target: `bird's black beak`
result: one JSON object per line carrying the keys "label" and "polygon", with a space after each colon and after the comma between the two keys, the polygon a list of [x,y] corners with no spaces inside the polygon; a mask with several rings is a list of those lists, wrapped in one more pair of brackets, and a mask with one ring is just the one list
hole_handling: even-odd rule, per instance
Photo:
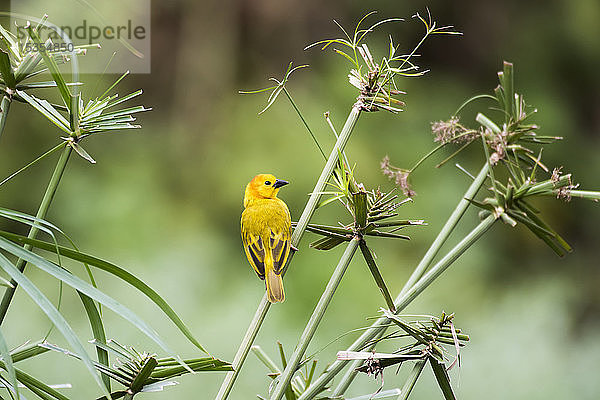
{"label": "bird's black beak", "polygon": [[275,188],[279,188],[288,184],[289,182],[284,180],[278,179],[274,182],[273,187]]}

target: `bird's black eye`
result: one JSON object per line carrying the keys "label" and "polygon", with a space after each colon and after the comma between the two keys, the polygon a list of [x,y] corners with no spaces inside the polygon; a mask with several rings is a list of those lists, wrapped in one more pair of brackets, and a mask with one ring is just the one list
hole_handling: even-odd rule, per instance
{"label": "bird's black eye", "polygon": [[265,180],[265,185],[271,185],[271,182],[267,180],[266,182]]}

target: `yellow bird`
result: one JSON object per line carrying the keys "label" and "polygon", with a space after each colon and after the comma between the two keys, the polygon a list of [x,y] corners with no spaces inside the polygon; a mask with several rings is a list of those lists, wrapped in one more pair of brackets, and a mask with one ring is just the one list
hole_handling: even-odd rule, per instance
{"label": "yellow bird", "polygon": [[244,200],[244,210],[241,217],[241,236],[247,258],[260,279],[265,280],[268,299],[271,303],[283,302],[285,298],[281,275],[290,251],[291,225],[290,213],[285,202],[277,198],[277,194],[280,188],[289,183],[285,180],[277,179],[272,174],[258,174],[246,185]]}

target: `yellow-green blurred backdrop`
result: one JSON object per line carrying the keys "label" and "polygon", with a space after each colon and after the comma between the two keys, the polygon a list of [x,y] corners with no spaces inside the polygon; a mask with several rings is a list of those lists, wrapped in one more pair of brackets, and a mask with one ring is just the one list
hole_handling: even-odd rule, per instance
{"label": "yellow-green blurred backdrop", "polygon": [[[357,94],[347,81],[348,64],[330,51],[302,50],[308,43],[340,35],[332,19],[351,29],[365,12],[379,10],[375,18],[404,17],[407,22],[384,26],[370,48],[381,56],[390,33],[403,50],[410,50],[422,33],[422,26],[410,16],[428,6],[439,25],[452,24],[465,35],[461,37],[433,37],[420,51],[419,63],[432,71],[422,78],[398,80],[407,93],[405,112],[396,116],[382,112],[362,115],[347,149],[358,179],[371,187],[393,187],[379,171],[379,162],[387,153],[395,165],[409,167],[433,146],[429,122],[448,118],[468,96],[493,90],[503,59],[515,63],[517,91],[540,110],[536,120],[544,134],[564,136],[564,142],[548,147],[543,157],[550,167],[563,165],[584,188],[599,189],[600,77],[600,4],[597,0],[551,1],[374,1],[370,2],[265,0],[189,1],[152,2],[152,53],[150,74],[129,76],[120,86],[122,93],[143,87],[142,103],[154,110],[139,116],[142,130],[94,137],[84,143],[98,164],[72,158],[48,217],[72,237],[82,250],[112,261],[139,276],[165,297],[213,355],[231,361],[264,290],[242,254],[239,236],[239,218],[244,185],[258,172],[271,172],[292,182],[280,192],[297,219],[324,163],[287,101],[281,97],[268,112],[258,117],[267,96],[240,96],[237,90],[265,87],[270,76],[280,77],[289,62],[311,65],[295,74],[288,87],[323,146],[329,151],[334,139],[322,115],[327,110],[339,130]],[[537,204],[575,251],[561,260],[524,228],[498,225],[409,307],[408,313],[438,314],[443,310],[456,313],[456,324],[472,336],[462,354],[462,365],[451,373],[459,399],[596,399],[600,395],[599,358],[600,277],[598,256],[599,204],[577,200],[567,203],[551,199]],[[440,157],[423,166],[411,179],[418,196],[401,210],[402,217],[426,219],[429,226],[410,230],[411,242],[372,240],[384,277],[396,295],[470,181],[450,164],[441,169],[432,168]],[[320,253],[307,247],[314,236],[307,233],[286,279],[286,302],[272,308],[256,342],[275,359],[278,340],[291,352],[342,250]],[[384,303],[362,260],[357,258],[350,266],[308,352],[316,351],[344,332],[366,325]],[[0,145],[0,175],[5,176],[55,144],[61,132],[22,104],[13,104]],[[117,281],[98,272],[100,286],[143,316],[186,358],[200,355],[144,297]],[[74,383],[65,393],[74,398],[95,399],[96,387],[78,362],[50,353],[26,368],[49,383]],[[46,160],[0,188],[0,205],[34,214],[55,160]],[[10,346],[42,337],[50,323],[20,290],[2,328]],[[179,378],[181,384],[162,393],[139,395],[140,399],[213,399],[224,375],[213,373]],[[265,394],[270,380],[263,365],[250,355],[230,398],[248,399]],[[124,321],[105,310],[107,336],[142,350],[154,351],[156,347]],[[75,295],[66,289],[62,309],[83,338],[91,337],[82,307]],[[429,371],[417,384],[414,399],[442,398]],[[320,372],[355,336],[349,334],[318,354]],[[108,86],[117,76],[84,75],[85,91]],[[374,392],[380,383],[362,376],[348,392],[357,395]],[[27,272],[56,299],[58,284],[32,268]],[[475,147],[457,160],[472,172],[483,160]],[[333,224],[343,215],[338,205],[317,213],[315,219]],[[405,370],[385,372],[386,387],[402,386]],[[460,236],[477,222],[476,212],[470,211],[456,233]],[[23,231],[21,227],[1,222],[4,228]],[[62,344],[60,336],[54,333],[49,340]]]}

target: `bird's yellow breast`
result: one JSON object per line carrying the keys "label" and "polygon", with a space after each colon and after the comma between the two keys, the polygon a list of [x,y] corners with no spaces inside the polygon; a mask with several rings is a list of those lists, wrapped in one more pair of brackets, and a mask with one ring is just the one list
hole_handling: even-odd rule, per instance
{"label": "bird's yellow breast", "polygon": [[255,199],[248,204],[242,214],[241,222],[243,231],[257,235],[269,235],[270,231],[277,232],[289,231],[291,226],[290,221],[290,216],[288,208],[284,202],[276,197],[272,199]]}

